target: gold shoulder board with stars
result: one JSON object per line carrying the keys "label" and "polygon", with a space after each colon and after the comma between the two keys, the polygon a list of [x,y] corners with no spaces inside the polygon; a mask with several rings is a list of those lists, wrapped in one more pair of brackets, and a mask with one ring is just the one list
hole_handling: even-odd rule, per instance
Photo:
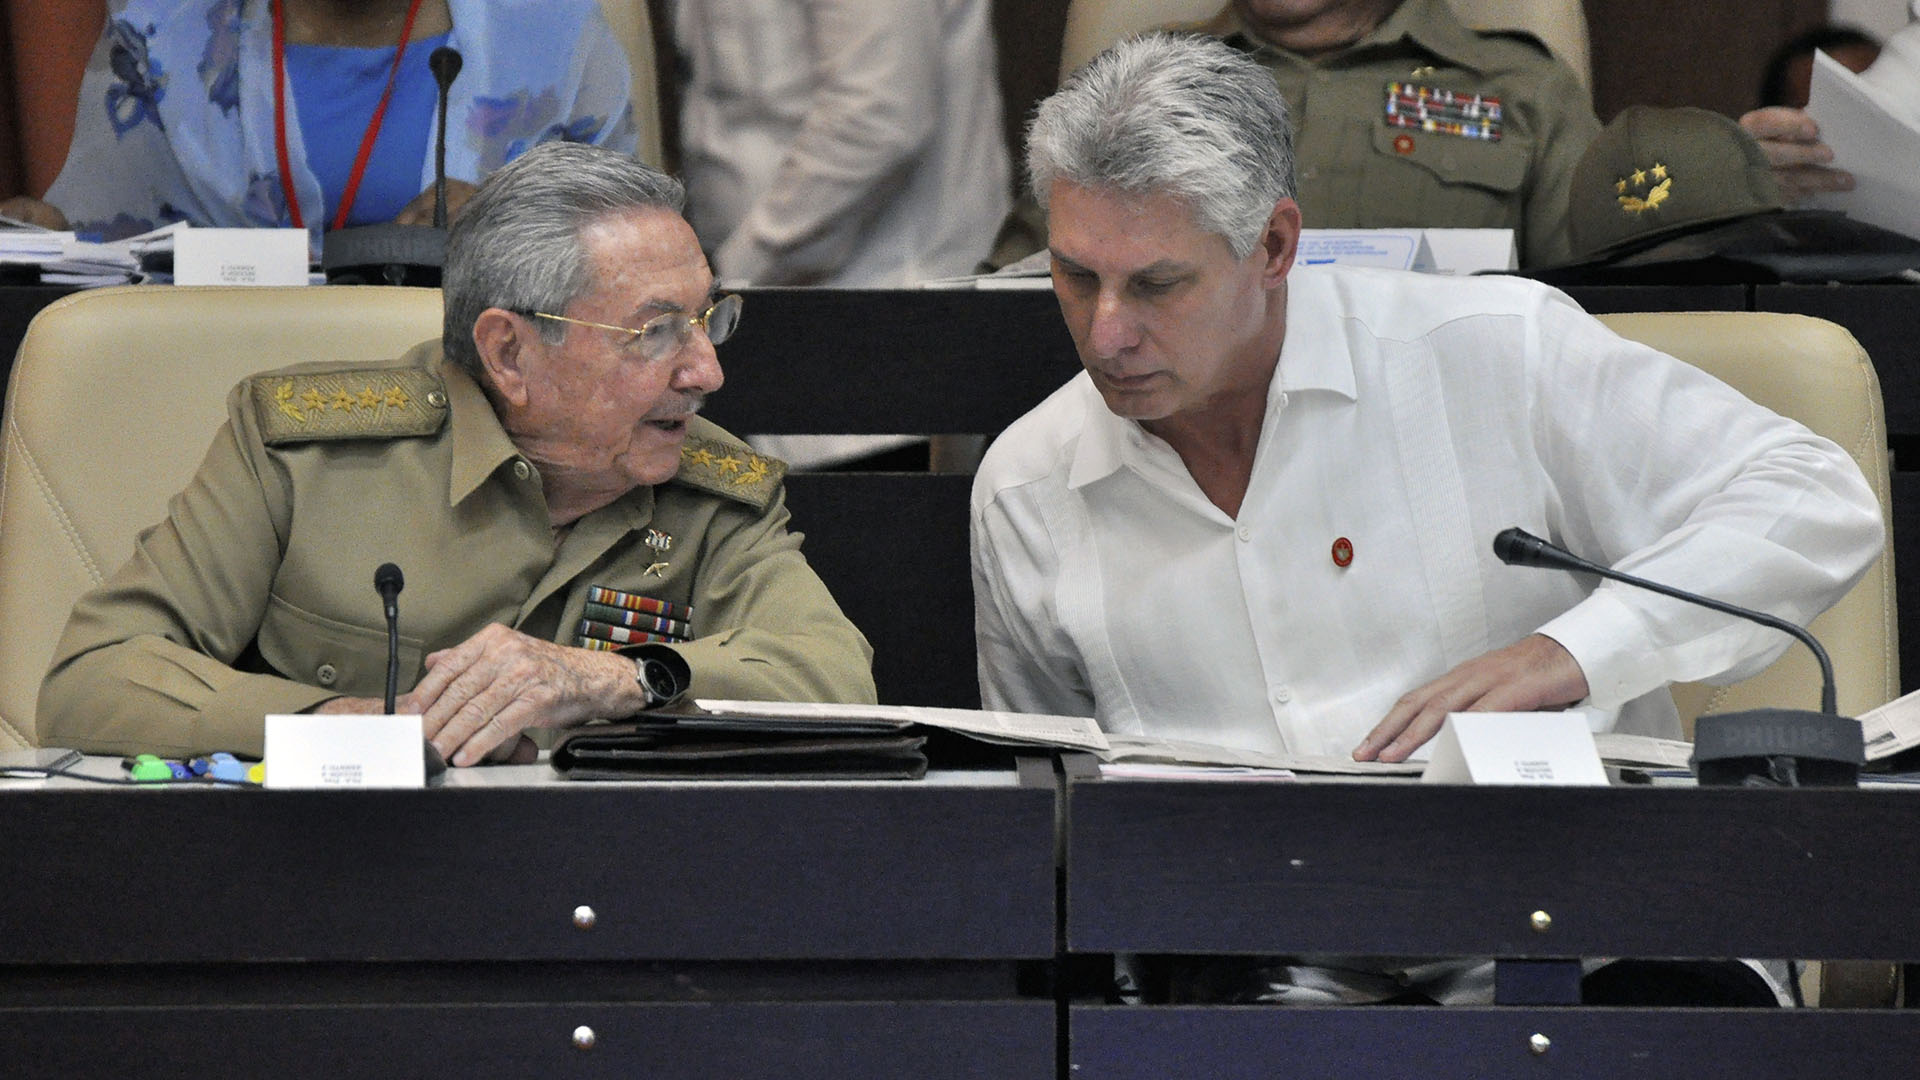
{"label": "gold shoulder board with stars", "polygon": [[441,429],[449,412],[444,382],[435,372],[406,368],[375,368],[258,376],[249,381],[249,391],[266,445],[281,445],[318,440],[399,438],[433,434]]}
{"label": "gold shoulder board with stars", "polygon": [[688,486],[747,504],[763,511],[778,490],[788,466],[778,459],[757,454],[738,444],[689,434],[682,446],[680,468],[674,480]]}

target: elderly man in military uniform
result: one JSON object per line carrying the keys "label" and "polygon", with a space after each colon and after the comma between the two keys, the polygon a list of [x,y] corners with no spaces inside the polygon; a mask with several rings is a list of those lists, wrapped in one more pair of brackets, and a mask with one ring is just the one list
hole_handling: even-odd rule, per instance
{"label": "elderly man in military uniform", "polygon": [[723,380],[715,348],[739,321],[741,299],[719,294],[682,207],[680,183],[610,151],[558,142],[540,147],[494,174],[471,201],[448,240],[444,336],[379,365],[303,365],[252,377],[230,394],[229,416],[192,483],[172,500],[167,518],[141,535],[130,562],[75,606],[37,707],[49,741],[99,752],[260,750],[264,714],[380,712],[387,656],[382,602],[371,581],[384,561],[405,567],[399,711],[423,715],[426,737],[455,765],[534,756],[529,730],[635,715],[684,693],[777,700],[872,701],[871,651],[804,560],[786,522],[781,465],[694,415]]}

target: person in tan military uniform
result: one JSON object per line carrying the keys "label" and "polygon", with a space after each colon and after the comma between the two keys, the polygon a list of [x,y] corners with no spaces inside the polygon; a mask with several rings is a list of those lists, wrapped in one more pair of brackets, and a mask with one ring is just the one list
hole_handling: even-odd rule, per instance
{"label": "person in tan military uniform", "polygon": [[1300,204],[1311,209],[1308,228],[1444,227],[1513,228],[1526,266],[1565,259],[1565,209],[1572,168],[1600,128],[1587,92],[1571,70],[1525,33],[1474,31],[1461,24],[1445,0],[1234,0],[1219,15],[1196,28],[1247,52],[1271,72],[1293,112]]}
{"label": "person in tan military uniform", "polygon": [[[1460,22],[1445,0],[1234,0],[1213,19],[1169,28],[1217,37],[1250,55],[1273,74],[1289,106],[1294,132],[1298,194],[1308,228],[1458,227],[1514,229],[1522,266],[1545,265],[1566,260],[1565,211],[1572,168],[1600,128],[1587,91],[1570,69],[1524,32],[1473,31]],[[1003,230],[993,258],[1000,266],[1044,245],[1044,217],[1031,198],[1024,198]]]}
{"label": "person in tan military uniform", "polygon": [[38,710],[48,741],[98,752],[260,751],[266,713],[381,711],[387,655],[383,603],[372,584],[375,567],[391,560],[407,577],[399,606],[401,711],[422,713],[427,735],[453,765],[533,754],[527,730],[633,715],[678,696],[872,702],[871,650],[802,557],[783,502],[783,467],[693,414],[723,379],[714,347],[737,319],[739,298],[721,298],[681,207],[679,182],[613,152],[557,142],[541,146],[491,176],[452,231],[445,271],[446,334],[387,364],[306,365],[251,377],[230,394],[228,419],[196,476],[116,575],[77,603],[42,688]]}

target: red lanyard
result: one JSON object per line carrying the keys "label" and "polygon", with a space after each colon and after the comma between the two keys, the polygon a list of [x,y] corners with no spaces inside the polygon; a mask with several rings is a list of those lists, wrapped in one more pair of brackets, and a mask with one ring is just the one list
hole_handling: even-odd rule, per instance
{"label": "red lanyard", "polygon": [[[330,229],[339,229],[344,227],[369,160],[393,92],[421,0],[411,0],[384,90],[368,124]],[[273,0],[272,6],[276,157],[283,190],[293,227],[305,228],[291,171],[286,126],[285,28],[281,0]]]}

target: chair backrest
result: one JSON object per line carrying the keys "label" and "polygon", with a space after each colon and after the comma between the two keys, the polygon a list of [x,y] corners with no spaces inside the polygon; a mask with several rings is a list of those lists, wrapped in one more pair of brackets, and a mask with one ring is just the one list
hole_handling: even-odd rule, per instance
{"label": "chair backrest", "polygon": [[[1205,20],[1221,11],[1228,0],[1071,0],[1066,18],[1061,63],[1062,79],[1108,46],[1129,35],[1167,25]],[[1449,0],[1464,24],[1479,29],[1519,29],[1533,34],[1573,69],[1583,86],[1591,86],[1590,36],[1581,0]]]}
{"label": "chair backrest", "polygon": [[[1694,312],[1608,315],[1600,318],[1615,331],[1706,370],[1758,403],[1798,421],[1841,446],[1855,459],[1877,496],[1884,521],[1892,522],[1887,438],[1879,382],[1866,353],[1847,330],[1823,320],[1794,315],[1746,312]],[[1890,531],[1885,549],[1857,586],[1809,627],[1832,656],[1841,715],[1853,716],[1900,695],[1892,541]],[[1688,732],[1696,716],[1765,706],[1818,707],[1819,668],[1808,651],[1797,644],[1762,672],[1732,685],[1677,684],[1672,691]]]}
{"label": "chair backrest", "polygon": [[311,360],[374,360],[392,357],[420,341],[440,336],[441,307],[439,290],[340,286],[315,289],[128,287],[83,292],[57,301],[35,317],[22,344],[6,394],[0,468],[0,748],[35,742],[34,708],[39,685],[74,600],[116,570],[129,557],[137,532],[164,517],[168,498],[188,482],[225,415],[225,393],[251,372]]}
{"label": "chair backrest", "polygon": [[638,137],[635,156],[642,162],[657,167],[664,167],[663,132],[655,41],[647,0],[601,0],[602,13],[614,35],[628,55],[632,78],[632,102]]}

